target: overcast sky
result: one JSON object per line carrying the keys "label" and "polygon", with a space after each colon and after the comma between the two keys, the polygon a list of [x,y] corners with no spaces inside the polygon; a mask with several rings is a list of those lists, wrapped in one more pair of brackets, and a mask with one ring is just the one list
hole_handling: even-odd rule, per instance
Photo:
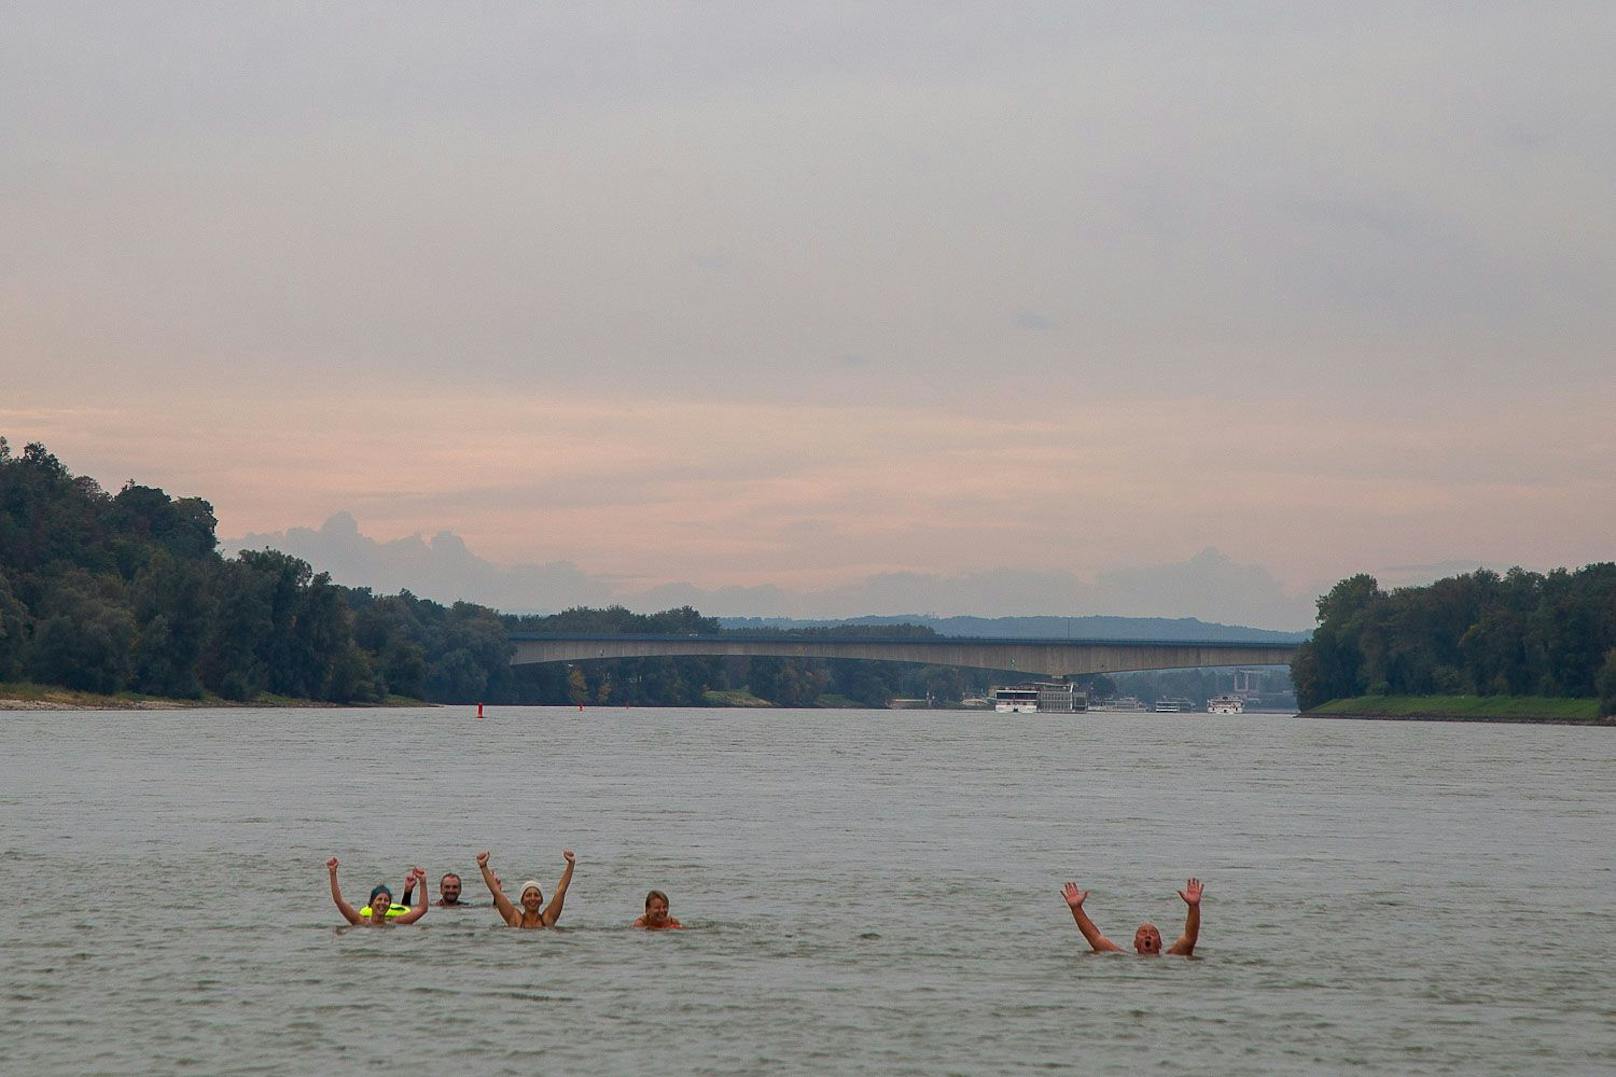
{"label": "overcast sky", "polygon": [[72,468],[114,486],[131,477],[214,502],[224,536],[283,532],[347,512],[376,541],[450,530],[479,557],[501,565],[566,563],[622,592],[764,588],[814,595],[917,576],[945,581],[936,612],[1116,613],[1130,609],[950,609],[946,581],[1069,577],[1094,586],[1048,593],[1061,603],[1114,602],[1102,584],[1159,566],[1221,563],[1258,570],[1295,599],[1355,571],[1439,564],[1573,565],[1612,558],[1616,519],[1616,82],[1608,73],[1616,6],[1606,3],[753,3],[739,4],[6,4],[0,7],[0,435],[45,442]]}

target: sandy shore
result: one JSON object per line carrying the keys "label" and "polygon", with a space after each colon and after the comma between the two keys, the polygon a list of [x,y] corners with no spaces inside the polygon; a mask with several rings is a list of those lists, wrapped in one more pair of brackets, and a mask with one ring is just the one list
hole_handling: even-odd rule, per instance
{"label": "sandy shore", "polygon": [[54,700],[22,699],[10,699],[0,698],[0,711],[106,710],[178,710],[210,705],[198,703],[194,704],[176,701],[98,701],[74,702]]}

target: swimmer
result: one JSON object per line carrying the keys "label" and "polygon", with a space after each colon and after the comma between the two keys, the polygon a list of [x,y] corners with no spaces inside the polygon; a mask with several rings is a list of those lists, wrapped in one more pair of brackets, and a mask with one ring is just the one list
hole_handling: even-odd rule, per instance
{"label": "swimmer", "polygon": [[500,881],[489,866],[489,851],[478,853],[476,860],[483,878],[491,893],[497,909],[508,926],[526,928],[546,928],[554,926],[559,917],[575,866],[575,854],[570,850],[563,850],[566,866],[556,888],[555,896],[548,905],[544,905],[542,890],[537,880],[529,880],[523,883],[519,895],[519,905],[513,905],[503,892]]}
{"label": "swimmer", "polygon": [[665,893],[652,889],[645,898],[645,913],[632,922],[631,926],[650,930],[681,929],[682,925],[678,920],[668,915],[669,899]]}
{"label": "swimmer", "polygon": [[339,910],[350,924],[359,925],[383,926],[390,923],[400,925],[412,923],[424,916],[427,910],[424,874],[419,868],[413,869],[406,875],[406,886],[418,881],[423,883],[421,892],[412,910],[389,921],[386,914],[392,903],[391,890],[384,882],[371,890],[368,906],[372,911],[368,916],[363,915],[343,899],[338,883],[337,874],[340,861],[334,856],[327,861],[331,895]]}
{"label": "swimmer", "polygon": [[457,873],[451,872],[445,874],[440,878],[439,889],[440,898],[435,904],[440,907],[457,907],[467,904],[460,901],[463,886],[461,878]]}
{"label": "swimmer", "polygon": [[[447,872],[440,879],[439,889],[440,899],[432,903],[435,907],[462,908],[473,907],[472,903],[459,901],[463,889],[461,877],[457,873]],[[402,903],[408,905],[412,903],[413,883],[408,883],[405,889]],[[421,869],[413,869],[419,873]],[[424,872],[420,875],[424,880]]]}
{"label": "swimmer", "polygon": [[[1123,952],[1122,948],[1104,936],[1083,909],[1083,904],[1089,894],[1069,880],[1063,887],[1062,894],[1081,932],[1096,953]],[[1168,955],[1191,956],[1198,938],[1203,884],[1197,878],[1190,878],[1184,890],[1177,892],[1188,908],[1184,932],[1174,944],[1165,951]],[[1142,956],[1156,956],[1163,953],[1161,932],[1152,923],[1144,922],[1136,931],[1134,938],[1134,950]]]}

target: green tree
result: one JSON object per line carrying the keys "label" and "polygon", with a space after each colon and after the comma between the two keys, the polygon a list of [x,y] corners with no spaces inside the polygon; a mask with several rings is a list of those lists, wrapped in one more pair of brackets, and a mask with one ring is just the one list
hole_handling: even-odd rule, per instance
{"label": "green tree", "polygon": [[[15,680],[21,673],[25,658],[26,634],[29,618],[28,609],[15,595],[4,573],[0,573],[0,681]],[[0,452],[5,450],[4,439],[0,437]]]}
{"label": "green tree", "polygon": [[441,702],[470,703],[484,701],[488,684],[487,673],[475,656],[465,648],[458,648],[429,661],[426,682],[428,698]]}
{"label": "green tree", "polygon": [[1356,695],[1368,690],[1372,678],[1379,678],[1384,664],[1375,618],[1386,598],[1373,577],[1360,574],[1341,581],[1317,602],[1319,624],[1311,640],[1301,646],[1292,663],[1292,675],[1302,707],[1312,707],[1329,699]]}
{"label": "green tree", "polygon": [[1601,716],[1616,715],[1616,648],[1612,648],[1606,654],[1596,676],[1596,681],[1599,703],[1599,712]]}
{"label": "green tree", "polygon": [[427,665],[424,648],[408,638],[396,638],[388,639],[381,657],[381,678],[386,692],[412,698],[424,697],[427,672]]}
{"label": "green tree", "polygon": [[124,598],[122,584],[114,577],[96,577],[76,568],[58,580],[43,608],[28,655],[28,674],[33,680],[101,693],[115,693],[126,688],[131,672],[131,655],[135,634],[134,618]]}
{"label": "green tree", "polygon": [[587,703],[590,697],[590,690],[583,669],[578,666],[571,666],[567,674],[567,685],[568,697],[573,704],[582,706]]}
{"label": "green tree", "polygon": [[130,590],[137,631],[133,660],[133,686],[143,693],[194,699],[203,693],[198,669],[212,614],[207,598],[206,569],[200,561],[182,561],[166,549],[158,549],[149,557],[131,585]]}

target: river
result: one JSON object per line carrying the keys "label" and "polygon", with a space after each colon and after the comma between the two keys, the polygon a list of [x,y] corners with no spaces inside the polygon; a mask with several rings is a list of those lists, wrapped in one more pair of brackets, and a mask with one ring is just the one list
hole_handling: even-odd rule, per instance
{"label": "river", "polygon": [[[1616,730],[1189,715],[1010,716],[964,712],[490,709],[447,709],[13,713],[0,716],[0,853],[6,908],[0,919],[0,1053],[6,1072],[682,1072],[1003,1073],[1058,1067],[1092,1073],[1183,1072],[1587,1073],[1616,1071]],[[553,889],[567,846],[579,860],[559,932],[506,930],[488,908],[432,911],[418,926],[350,930],[328,896],[324,860],[336,854],[351,898],[415,865],[464,873],[468,897],[487,904],[472,855],[485,848],[509,887],[532,875]],[[1191,874],[1206,881],[1204,923],[1195,960],[1090,955],[1057,890],[1067,877],[1090,889],[1089,912],[1123,946],[1145,917],[1176,938],[1185,909],[1175,892]],[[651,886],[666,890],[689,931],[653,934],[626,929]]]}

